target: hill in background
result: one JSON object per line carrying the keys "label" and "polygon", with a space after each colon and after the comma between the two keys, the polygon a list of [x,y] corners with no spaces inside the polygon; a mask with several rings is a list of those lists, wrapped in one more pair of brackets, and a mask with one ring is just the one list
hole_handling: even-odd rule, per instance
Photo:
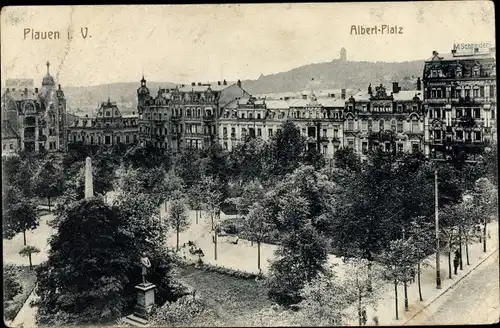
{"label": "hill in background", "polygon": [[[393,82],[399,82],[402,90],[415,88],[415,80],[423,74],[424,60],[400,62],[361,62],[334,60],[329,62],[305,65],[286,72],[268,75],[262,75],[256,80],[242,80],[242,87],[251,94],[257,94],[291,92],[298,92],[312,89],[316,90],[345,88],[353,90],[366,88],[370,83],[374,86],[381,83],[390,88]],[[106,101],[110,97],[112,101],[116,101],[120,109],[125,113],[136,111],[137,101],[136,90],[140,85],[140,81],[134,82],[117,83],[85,87],[65,87],[64,91],[67,98],[69,111],[77,115],[92,114],[102,101]],[[179,84],[170,82],[148,82],[148,86],[152,94],[156,94],[159,87],[166,88],[172,88]]]}

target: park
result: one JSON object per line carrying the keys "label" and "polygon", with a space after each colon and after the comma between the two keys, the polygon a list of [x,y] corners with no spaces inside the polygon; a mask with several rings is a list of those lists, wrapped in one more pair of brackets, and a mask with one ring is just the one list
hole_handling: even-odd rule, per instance
{"label": "park", "polygon": [[[368,163],[362,163],[350,149],[339,151],[334,162],[325,161],[320,154],[306,150],[297,128],[290,122],[269,142],[250,139],[229,153],[216,146],[201,150],[186,150],[175,155],[139,145],[131,149],[76,146],[64,154],[25,154],[3,159],[7,179],[4,194],[4,262],[8,267],[10,301],[4,307],[15,325],[134,325],[126,318],[136,310],[137,287],[144,279],[155,286],[154,304],[146,316],[148,325],[197,326],[364,325],[397,325],[407,320],[441,292],[436,287],[436,241],[439,246],[441,290],[447,289],[498,248],[496,150],[476,163],[430,161],[420,154],[396,154],[374,149]],[[141,278],[141,258],[147,256],[150,265]],[[436,212],[439,219],[439,241],[435,233]],[[458,271],[451,268],[456,255]]]}

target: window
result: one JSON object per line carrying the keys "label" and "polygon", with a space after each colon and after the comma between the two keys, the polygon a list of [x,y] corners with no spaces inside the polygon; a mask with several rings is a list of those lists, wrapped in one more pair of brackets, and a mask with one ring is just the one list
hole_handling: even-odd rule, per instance
{"label": "window", "polygon": [[465,89],[465,97],[470,97],[470,89]]}
{"label": "window", "polygon": [[412,125],[411,129],[412,133],[418,133],[420,132],[419,121],[415,120],[412,121]]}
{"label": "window", "polygon": [[307,130],[308,137],[315,138],[316,136],[316,131],[315,127],[308,127],[308,132]]}
{"label": "window", "polygon": [[134,135],[133,137],[133,141],[136,142],[137,140],[137,135]]}
{"label": "window", "polygon": [[322,150],[322,154],[327,154],[328,150],[328,145],[323,145]]}
{"label": "window", "polygon": [[456,136],[457,140],[463,140],[463,131],[459,130],[456,131]]}
{"label": "window", "polygon": [[259,112],[257,115],[257,119],[261,119],[261,115]]}
{"label": "window", "polygon": [[463,116],[463,110],[461,109],[457,109],[456,112],[456,117],[459,118]]}
{"label": "window", "polygon": [[493,108],[491,111],[491,119],[495,119],[495,111]]}
{"label": "window", "polygon": [[227,134],[227,127],[223,127],[223,135],[226,136]]}
{"label": "window", "polygon": [[397,108],[398,112],[402,112],[403,110],[403,105],[402,104],[398,104]]}
{"label": "window", "polygon": [[402,121],[398,121],[397,124],[397,131],[398,133],[402,133],[403,131],[403,123]]}
{"label": "window", "polygon": [[111,140],[110,136],[105,136],[105,144],[107,145],[111,144]]}
{"label": "window", "polygon": [[106,116],[111,116],[111,115],[110,111],[106,111]]}
{"label": "window", "polygon": [[419,152],[420,150],[419,144],[413,143],[412,146],[412,152],[415,153]]}
{"label": "window", "polygon": [[261,137],[262,135],[262,130],[263,129],[259,128],[257,130],[257,136]]}
{"label": "window", "polygon": [[227,151],[228,147],[228,143],[226,142],[224,142],[224,149],[226,149]]}
{"label": "window", "polygon": [[479,89],[473,89],[473,97],[479,97]]}
{"label": "window", "polygon": [[327,137],[327,129],[323,129],[322,132],[323,130],[323,137]]}
{"label": "window", "polygon": [[470,117],[472,117],[471,110],[471,108],[466,108],[465,111],[465,116]]}
{"label": "window", "polygon": [[241,118],[244,119],[245,117],[245,113],[241,113]]}
{"label": "window", "polygon": [[338,129],[334,129],[334,138],[338,138]]}
{"label": "window", "polygon": [[397,146],[397,151],[399,152],[403,152],[403,143],[398,143]]}
{"label": "window", "polygon": [[117,136],[116,139],[116,141],[118,144],[122,142],[121,141],[120,136]]}
{"label": "window", "polygon": [[246,128],[242,128],[242,135],[245,136],[247,135],[247,131]]}
{"label": "window", "polygon": [[384,128],[384,122],[385,121],[381,120],[379,122],[379,129],[381,132]]}
{"label": "window", "polygon": [[348,148],[353,149],[354,149],[354,140],[350,139],[349,141],[348,139]]}
{"label": "window", "polygon": [[347,130],[352,131],[354,130],[354,124],[353,120],[348,120],[348,126]]}
{"label": "window", "polygon": [[367,154],[368,148],[368,143],[366,142],[362,142],[362,154]]}
{"label": "window", "polygon": [[441,130],[435,130],[434,134],[435,138],[435,139],[440,140],[441,138]]}
{"label": "window", "polygon": [[387,152],[391,151],[391,144],[387,142],[385,144],[385,151]]}
{"label": "window", "polygon": [[480,118],[480,108],[474,108],[474,118]]}
{"label": "window", "polygon": [[480,92],[480,97],[485,97],[485,90],[484,86],[480,86],[479,90]]}
{"label": "window", "polygon": [[495,98],[495,88],[497,88],[493,85],[490,85],[490,96],[491,98]]}
{"label": "window", "polygon": [[431,98],[436,98],[436,91],[437,90],[433,89],[431,91]]}
{"label": "window", "polygon": [[253,119],[253,114],[251,113],[249,113],[248,117],[249,119]]}
{"label": "window", "polygon": [[481,139],[481,132],[479,131],[475,131],[474,133],[475,135],[475,139],[476,141],[480,141]]}
{"label": "window", "polygon": [[269,129],[268,130],[268,134],[270,137],[273,136],[273,129],[271,128]]}
{"label": "window", "polygon": [[362,131],[367,131],[368,129],[368,123],[367,121],[363,121],[362,124]]}
{"label": "window", "polygon": [[442,91],[440,88],[436,90],[436,97],[438,98],[442,98]]}

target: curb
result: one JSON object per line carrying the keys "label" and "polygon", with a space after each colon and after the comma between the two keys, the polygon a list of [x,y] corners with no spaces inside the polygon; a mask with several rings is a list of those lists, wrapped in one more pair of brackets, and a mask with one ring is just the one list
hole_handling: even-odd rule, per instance
{"label": "curb", "polygon": [[422,308],[415,313],[403,323],[400,325],[405,325],[433,303],[452,288],[456,285],[471,273],[480,265],[488,259],[494,254],[498,254],[499,248],[498,246],[497,248],[493,250],[490,254],[488,254],[474,266],[467,272],[457,280],[455,281],[449,286],[445,289],[439,294],[431,301]]}

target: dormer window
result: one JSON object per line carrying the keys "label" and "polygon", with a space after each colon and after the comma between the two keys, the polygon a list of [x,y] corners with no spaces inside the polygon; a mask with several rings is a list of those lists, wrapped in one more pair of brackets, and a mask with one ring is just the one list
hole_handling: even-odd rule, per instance
{"label": "dormer window", "polygon": [[456,69],[456,77],[462,77],[462,70],[461,66],[458,66]]}
{"label": "dormer window", "polygon": [[442,75],[442,71],[439,69],[433,69],[432,68],[431,73],[430,77],[432,78],[439,77]]}

